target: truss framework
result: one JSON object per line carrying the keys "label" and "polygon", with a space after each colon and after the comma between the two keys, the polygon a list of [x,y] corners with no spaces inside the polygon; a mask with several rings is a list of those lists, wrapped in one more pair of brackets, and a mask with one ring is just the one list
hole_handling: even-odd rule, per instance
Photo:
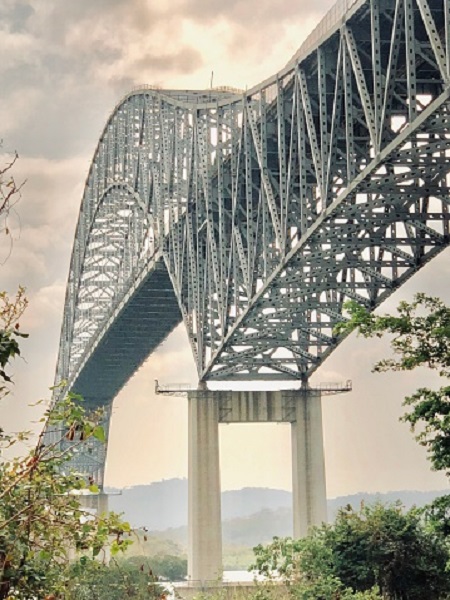
{"label": "truss framework", "polygon": [[95,360],[95,344],[111,329],[117,309],[151,261],[162,260],[168,272],[190,340],[200,380],[306,380],[340,341],[333,333],[334,325],[343,318],[343,302],[352,298],[372,310],[449,243],[450,135],[450,0],[359,0],[339,3],[282,72],[246,93],[230,89],[191,92],[140,89],[128,95],[115,109],[102,133],[87,180],[72,255],[56,380],[67,379],[72,386],[86,362]]}

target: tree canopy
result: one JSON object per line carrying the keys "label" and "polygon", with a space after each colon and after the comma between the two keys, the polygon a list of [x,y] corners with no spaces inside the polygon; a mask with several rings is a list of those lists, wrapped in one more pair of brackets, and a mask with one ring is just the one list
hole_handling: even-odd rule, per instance
{"label": "tree canopy", "polygon": [[357,511],[350,506],[342,508],[338,513],[334,523],[316,528],[304,540],[276,539],[268,546],[258,546],[254,549],[256,558],[255,568],[264,575],[278,574],[287,582],[292,596],[302,600],[338,600],[355,598],[397,600],[442,600],[450,596],[450,576],[446,569],[449,558],[448,547],[443,537],[428,527],[417,510],[403,511],[400,505],[386,506],[377,504],[372,506],[363,506]]}
{"label": "tree canopy", "polygon": [[[64,400],[47,408],[41,420],[43,430],[34,444],[28,432],[8,433],[0,429],[0,600],[58,599],[79,600],[84,598],[109,597],[106,582],[115,577],[116,598],[159,598],[162,590],[156,583],[156,577],[132,568],[129,574],[119,571],[116,560],[108,565],[108,559],[125,550],[132,541],[130,526],[114,513],[98,514],[85,508],[80,500],[84,493],[97,493],[98,489],[81,473],[69,472],[64,466],[81,444],[91,437],[104,442],[105,434],[101,425],[102,411],[89,412],[85,409],[81,397],[68,393]],[[27,304],[23,288],[12,301],[6,294],[0,294],[0,379],[3,383],[0,392],[4,395],[8,393],[11,378],[7,372],[10,361],[20,353],[18,339],[22,336],[18,322]],[[19,442],[25,442],[30,448],[24,455],[8,459],[4,452]],[[44,427],[49,427],[57,432],[55,442],[44,444]],[[68,447],[59,445],[62,439],[70,435],[73,430],[80,433]],[[101,596],[85,595],[86,590],[97,589],[99,580],[104,584]],[[93,589],[92,574],[96,574],[97,588]]]}
{"label": "tree canopy", "polygon": [[413,394],[404,399],[404,405],[409,409],[402,419],[410,425],[418,442],[427,449],[429,458],[434,469],[450,474],[450,310],[442,300],[422,294],[417,294],[412,303],[400,302],[395,315],[375,315],[351,300],[345,305],[349,316],[349,320],[338,325],[336,333],[346,333],[356,330],[365,337],[381,336],[387,333],[392,334],[391,343],[393,357],[382,359],[374,365],[374,371],[399,370],[410,370],[420,367],[427,367],[438,373],[444,383],[439,389],[420,388]]}

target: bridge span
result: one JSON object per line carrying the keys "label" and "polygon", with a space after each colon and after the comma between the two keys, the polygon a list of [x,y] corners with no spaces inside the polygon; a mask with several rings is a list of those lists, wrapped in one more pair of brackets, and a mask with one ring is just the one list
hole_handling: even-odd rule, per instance
{"label": "bridge span", "polygon": [[[297,417],[292,421],[296,510],[307,516],[296,521],[296,535],[324,518],[325,477],[323,465],[320,400],[308,387],[308,379],[342,340],[334,334],[334,325],[342,319],[345,300],[353,299],[372,310],[449,244],[450,68],[450,0],[339,0],[282,71],[248,91],[225,88],[198,91],[162,90],[147,86],[131,92],[113,110],[100,137],[86,181],[70,267],[56,378],[83,395],[92,406],[105,405],[107,422],[113,398],[148,356],[182,320],[186,326],[201,385],[200,393],[191,392],[191,445],[189,463],[191,486],[190,530],[200,546],[189,555],[192,579],[210,579],[220,567],[220,505],[217,485],[218,449],[207,466],[208,439],[215,449],[221,399],[205,389],[208,381],[258,381],[299,382]],[[105,449],[93,447],[78,456],[76,465],[103,482]],[[206,541],[199,537],[202,527],[214,532]],[[210,515],[200,526],[193,513]],[[252,402],[265,402],[256,392]]]}

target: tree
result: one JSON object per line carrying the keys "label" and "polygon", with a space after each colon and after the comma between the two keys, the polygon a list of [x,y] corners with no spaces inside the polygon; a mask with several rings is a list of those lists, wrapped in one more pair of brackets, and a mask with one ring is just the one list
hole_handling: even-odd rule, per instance
{"label": "tree", "polygon": [[148,559],[149,564],[153,572],[162,578],[171,581],[176,581],[183,580],[187,575],[187,559],[179,556],[169,555],[157,555]]}
{"label": "tree", "polygon": [[[397,314],[380,316],[369,313],[366,309],[351,301],[345,305],[349,318],[347,322],[338,325],[336,333],[347,333],[356,329],[362,335],[367,338],[375,336],[380,337],[386,333],[392,334],[391,345],[394,357],[380,360],[374,367],[374,371],[398,370],[409,370],[424,366],[436,371],[445,383],[438,389],[420,388],[413,394],[404,399],[404,405],[410,410],[401,418],[404,422],[409,423],[417,441],[427,449],[428,456],[434,470],[441,470],[450,476],[450,309],[440,299],[420,293],[416,295],[411,303],[401,302],[397,309]],[[435,500],[426,510],[426,518],[443,533],[450,535],[450,495]]]}
{"label": "tree", "polygon": [[428,530],[422,520],[420,511],[413,509],[405,513],[400,505],[386,506],[378,504],[372,506],[364,506],[357,512],[349,506],[340,510],[333,527],[327,529],[325,533],[325,543],[330,546],[336,575],[345,586],[362,592],[377,586],[384,598],[407,598],[411,600],[420,600],[425,597],[430,600],[445,598],[450,590],[450,578],[446,571],[446,565],[449,558],[448,550],[443,538]]}
{"label": "tree", "polygon": [[[90,485],[77,473],[64,474],[62,468],[80,443],[92,436],[101,440],[105,436],[100,424],[102,416],[100,410],[90,414],[83,407],[80,397],[69,394],[63,401],[47,409],[41,423],[61,432],[55,442],[46,447],[42,433],[27,455],[10,459],[4,458],[0,463],[0,600],[10,598],[23,599],[53,597],[66,593],[70,580],[69,566],[71,553],[78,552],[74,562],[85,560],[88,555],[102,558],[101,552],[109,545],[112,555],[126,548],[131,541],[127,537],[131,528],[115,514],[95,515],[83,509],[78,496]],[[17,339],[20,334],[19,319],[26,305],[24,291],[20,290],[12,302],[6,294],[0,294],[0,378],[3,382],[2,393],[7,393],[11,379],[6,370],[10,360],[20,353]],[[0,429],[0,453],[18,442],[29,441],[30,433],[7,434]],[[80,432],[80,440],[65,450],[60,450],[59,441],[70,431]],[[89,491],[96,492],[96,488],[91,486]]]}
{"label": "tree", "polygon": [[344,590],[344,586],[333,574],[330,550],[323,542],[322,535],[316,534],[303,539],[295,540],[288,538],[274,538],[272,543],[266,546],[260,544],[254,548],[256,562],[251,568],[267,578],[281,578],[292,596],[303,600],[327,598],[331,600],[337,598]]}
{"label": "tree", "polygon": [[17,183],[13,173],[15,165],[19,157],[16,151],[10,160],[4,166],[0,167],[0,234],[6,234],[9,238],[10,244],[9,253],[11,252],[12,246],[12,238],[10,234],[9,217],[15,206],[21,197],[21,190],[26,181],[24,181],[19,184]]}
{"label": "tree", "polygon": [[363,506],[356,512],[349,506],[340,510],[333,525],[324,525],[313,530],[308,537],[299,540],[285,539],[276,539],[268,546],[259,546],[255,548],[257,570],[264,575],[279,574],[287,582],[292,597],[304,600],[380,599],[437,600],[447,598],[450,591],[450,577],[446,570],[449,553],[444,540],[423,523],[419,511],[413,510],[404,513],[399,505],[385,507],[379,504],[373,506]]}
{"label": "tree", "polygon": [[17,183],[13,174],[13,168],[19,157],[17,152],[14,152],[13,156],[10,161],[5,164],[0,170],[0,215],[7,214],[20,198],[21,190],[25,182],[18,184]]}
{"label": "tree", "polygon": [[187,572],[187,559],[180,556],[165,554],[158,554],[151,556],[140,555],[127,558],[126,555],[120,562],[121,565],[138,567],[142,571],[149,570],[160,578],[171,581],[180,581],[186,578]]}
{"label": "tree", "polygon": [[337,577],[333,563],[332,549],[325,539],[326,525],[318,529],[314,530],[308,537],[297,540],[289,538],[274,538],[273,542],[267,546],[259,545],[254,548],[256,563],[250,568],[258,571],[262,575],[269,579],[281,579],[291,597],[301,600],[382,600],[376,588],[360,593],[345,586],[341,580]]}
{"label": "tree", "polygon": [[[47,447],[40,436],[37,444],[26,456],[3,461],[0,466],[0,599],[7,599],[11,594],[15,598],[43,597],[47,593],[63,593],[68,583],[68,567],[73,551],[79,552],[79,556],[88,555],[102,558],[101,553],[108,545],[112,555],[123,549],[132,541],[125,537],[130,533],[130,526],[113,513],[106,515],[95,515],[84,509],[80,501],[80,495],[89,485],[82,476],[76,473],[63,474],[62,469],[71,452],[58,450],[57,442]],[[77,399],[70,395],[54,408],[48,410],[44,418],[64,432],[73,427],[82,432],[85,439],[92,436],[102,437],[97,415],[87,415]],[[0,436],[0,447],[9,446],[19,438],[26,441],[27,433],[17,436]],[[96,493],[96,488],[90,485],[90,491]]]}
{"label": "tree", "polygon": [[[350,317],[348,321],[337,326],[337,333],[347,333],[355,329],[365,337],[381,336],[386,333],[394,334],[390,344],[395,357],[380,360],[374,367],[374,371],[398,370],[411,370],[421,366],[425,366],[437,372],[447,383],[450,376],[450,310],[440,299],[417,293],[412,303],[401,302],[397,309],[397,315],[374,315],[353,301],[348,302],[345,306]],[[450,473],[450,385],[446,384],[438,390],[422,388],[404,400],[404,405],[411,409],[403,418],[416,434],[417,441],[427,449],[433,468]]]}
{"label": "tree", "polygon": [[6,292],[0,292],[0,399],[9,393],[9,386],[12,380],[5,370],[12,359],[20,355],[19,339],[28,337],[27,335],[20,332],[19,320],[26,308],[28,304],[24,288],[20,286],[14,299],[10,299]]}
{"label": "tree", "polygon": [[[107,552],[113,556],[126,549],[131,542],[129,525],[115,514],[98,515],[84,509],[79,496],[85,492],[98,493],[97,487],[86,481],[83,475],[75,473],[64,474],[63,469],[78,445],[92,437],[104,442],[101,411],[87,412],[79,396],[68,394],[64,400],[46,410],[41,420],[43,429],[37,440],[26,455],[8,459],[3,453],[19,442],[31,443],[30,432],[8,434],[0,427],[0,600],[60,599],[75,600],[110,597],[113,589],[116,593],[115,598],[160,598],[161,590],[154,578],[139,571],[137,580],[119,568],[114,558],[111,564],[107,564]],[[20,355],[20,338],[28,337],[20,331],[19,320],[28,304],[24,288],[20,287],[14,299],[10,299],[5,292],[0,292],[0,400],[9,393],[12,383],[8,368],[12,360]],[[10,215],[20,198],[24,182],[18,184],[13,173],[19,154],[15,153],[0,170],[0,233],[9,237],[11,252],[12,244],[9,221]],[[89,578],[93,573],[104,585],[101,596],[84,593],[91,588]],[[51,427],[59,432],[48,446],[44,442],[44,427]],[[75,438],[69,449],[61,450],[60,442],[66,435]]]}
{"label": "tree", "polygon": [[126,598],[133,598],[137,600],[152,599],[161,599],[165,597],[165,588],[158,582],[158,578],[146,564],[137,565],[132,563],[114,560],[107,564],[85,557],[79,561],[73,564],[70,570],[70,581],[65,593],[65,600],[122,600]]}

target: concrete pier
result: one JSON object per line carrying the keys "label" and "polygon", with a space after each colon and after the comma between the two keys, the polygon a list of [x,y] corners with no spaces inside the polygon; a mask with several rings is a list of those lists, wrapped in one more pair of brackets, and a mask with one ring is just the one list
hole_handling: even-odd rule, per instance
{"label": "concrete pier", "polygon": [[203,582],[219,581],[222,570],[221,500],[218,423],[282,422],[291,423],[292,447],[294,537],[304,537],[311,526],[318,525],[327,520],[325,472],[322,425],[321,391],[308,389],[277,391],[213,391],[200,389],[188,392],[189,413],[188,458],[188,486],[189,490],[188,525],[188,578],[192,586],[201,586]]}
{"label": "concrete pier", "polygon": [[210,392],[189,392],[188,399],[188,556],[188,579],[194,583],[220,579],[222,571],[222,549],[221,502],[218,425],[218,399]]}
{"label": "concrete pier", "polygon": [[97,494],[83,494],[78,497],[80,501],[81,506],[86,509],[90,510],[94,510],[98,515],[105,514],[109,512],[108,494],[107,494],[102,491]]}
{"label": "concrete pier", "polygon": [[291,424],[292,446],[293,494],[293,505],[294,537],[298,538],[306,536],[311,526],[327,522],[326,486],[322,423],[321,393],[317,391],[307,389],[296,400],[296,419]]}

